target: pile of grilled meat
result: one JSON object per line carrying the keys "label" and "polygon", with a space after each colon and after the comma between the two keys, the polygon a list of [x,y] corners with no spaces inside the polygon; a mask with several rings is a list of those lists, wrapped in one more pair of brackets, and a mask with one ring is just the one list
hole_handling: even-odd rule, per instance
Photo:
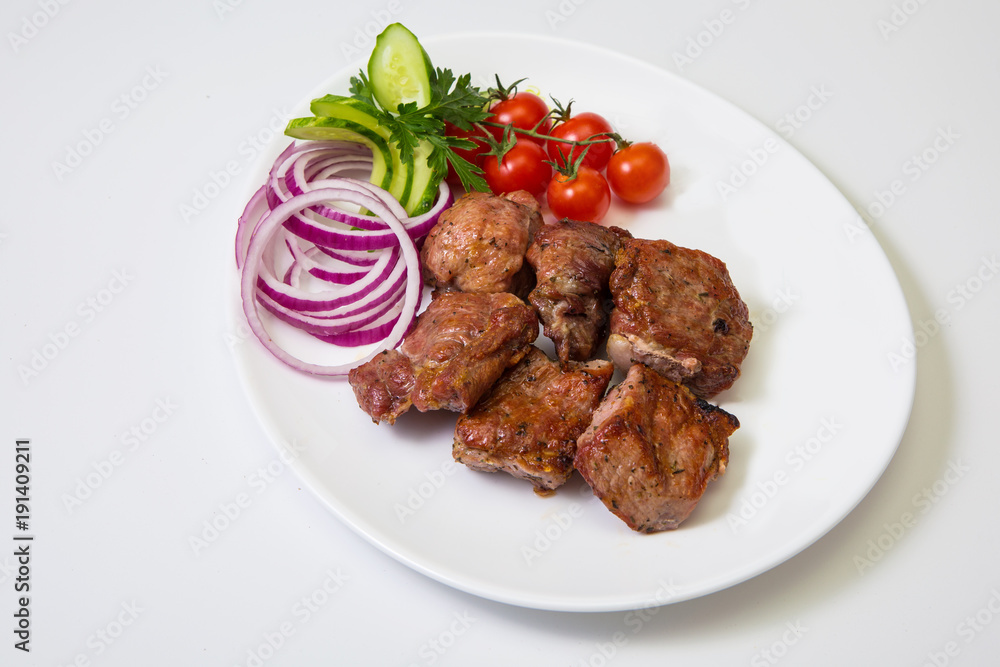
{"label": "pile of grilled meat", "polygon": [[[478,471],[503,471],[530,482],[540,495],[550,494],[578,470],[602,502],[634,531],[649,533],[676,528],[692,512],[709,482],[726,471],[729,436],[740,426],[737,418],[706,400],[734,384],[753,335],[748,312],[722,261],[701,251],[679,247],[667,241],[636,239],[623,229],[567,220],[544,225],[537,201],[525,192],[502,196],[468,193],[442,214],[420,249],[424,278],[434,289],[433,298],[399,348],[386,351],[350,373],[349,380],[361,408],[376,422],[392,422],[413,406],[420,411],[445,409],[459,413],[452,450],[455,459]],[[557,361],[533,344],[539,334],[539,320],[555,347]],[[616,367],[625,378],[608,391]],[[611,361],[597,358],[605,349]]]}

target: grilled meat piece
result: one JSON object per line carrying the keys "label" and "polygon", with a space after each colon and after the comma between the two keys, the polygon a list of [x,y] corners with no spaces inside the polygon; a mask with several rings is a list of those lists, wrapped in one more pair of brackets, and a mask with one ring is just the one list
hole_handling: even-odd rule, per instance
{"label": "grilled meat piece", "polygon": [[500,377],[506,369],[520,361],[538,335],[539,324],[536,314],[529,306],[513,295],[508,293],[480,294],[454,292],[438,294],[403,343],[402,350],[419,368],[412,396],[413,405],[420,411],[443,409],[466,413]]}
{"label": "grilled meat piece", "polygon": [[564,220],[557,223],[543,226],[537,233],[525,257],[535,270],[537,282],[528,299],[538,312],[544,326],[544,333],[553,340],[560,361],[591,359],[596,354],[603,337],[607,316],[603,302],[608,294],[608,279],[615,266],[615,257],[620,245],[620,239],[632,236],[626,231],[616,227],[606,228],[593,223]]}
{"label": "grilled meat piece", "polygon": [[470,191],[444,212],[429,233],[421,250],[424,280],[432,286],[469,292],[498,293],[503,291],[525,297],[533,285],[534,279],[531,269],[524,261],[524,255],[542,221],[538,204],[529,193],[519,191],[502,196]]}
{"label": "grilled meat piece", "polygon": [[349,371],[348,377],[360,407],[377,423],[384,421],[392,424],[398,416],[407,411],[412,405],[410,394],[415,383],[414,369],[411,360],[396,349],[384,351],[369,362]]}
{"label": "grilled meat piece", "polygon": [[610,362],[601,360],[585,363],[571,362],[563,367],[533,345],[520,363],[510,369],[472,411],[458,419],[452,453],[456,460],[476,470],[491,472],[502,471],[533,483],[536,493],[546,495],[567,481],[572,473],[577,439],[589,424],[594,410],[601,401],[614,370]]}
{"label": "grilled meat piece", "polygon": [[700,499],[709,481],[724,473],[728,460],[728,438],[739,426],[738,420],[731,414],[698,398],[687,388],[666,378],[642,364],[634,364],[624,380],[613,388],[594,414],[592,423],[578,440],[575,466],[605,505],[636,532],[650,533],[677,528],[690,514]]}
{"label": "grilled meat piece", "polygon": [[499,378],[508,367],[519,362],[538,335],[538,319],[532,308],[516,297],[508,293],[478,294],[458,292],[435,292],[426,310],[418,316],[415,327],[405,338],[399,352],[382,354],[349,372],[349,380],[360,406],[377,423],[384,420],[391,423],[412,405],[421,411],[444,409],[459,412],[467,412]]}
{"label": "grilled meat piece", "polygon": [[698,396],[708,398],[730,387],[740,374],[740,366],[748,351],[753,332],[746,306],[732,282],[725,263],[702,251],[683,248],[662,240],[624,239],[616,257],[616,267],[609,280],[614,304],[610,317],[610,334],[607,344],[608,354],[623,373],[634,362],[644,362],[668,378],[686,385]]}

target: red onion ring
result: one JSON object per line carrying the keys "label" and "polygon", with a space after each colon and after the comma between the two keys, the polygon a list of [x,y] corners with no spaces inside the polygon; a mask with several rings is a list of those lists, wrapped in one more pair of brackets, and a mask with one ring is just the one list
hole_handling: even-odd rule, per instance
{"label": "red onion ring", "polygon": [[[386,349],[395,348],[412,325],[423,295],[418,249],[428,231],[452,201],[451,191],[443,181],[434,207],[422,216],[407,217],[402,206],[384,189],[353,177],[371,169],[371,153],[364,146],[342,142],[304,142],[290,144],[274,162],[265,184],[254,193],[238,220],[235,243],[236,263],[241,272],[241,297],[250,330],[274,356],[297,370],[324,376],[340,376]],[[257,307],[266,309],[279,321],[305,331],[320,340],[342,347],[378,344],[366,358],[341,365],[327,366],[306,362],[283,350],[267,333]]]}
{"label": "red onion ring", "polygon": [[[241,294],[244,312],[251,331],[275,357],[295,369],[322,376],[343,376],[353,367],[365,363],[383,351],[399,344],[415,319],[422,292],[419,259],[416,248],[403,223],[384,202],[353,184],[345,182],[342,187],[329,187],[298,195],[274,208],[260,220],[248,245],[241,278]],[[257,308],[257,295],[259,271],[266,250],[277,233],[295,214],[310,206],[329,201],[343,201],[363,207],[383,219],[396,236],[405,265],[407,278],[406,287],[401,313],[385,338],[363,359],[332,366],[315,364],[298,359],[275,343],[265,329]]]}
{"label": "red onion ring", "polygon": [[[293,216],[287,225],[296,235],[320,245],[330,246],[345,250],[374,250],[395,244],[391,234],[379,217],[319,205],[311,211],[320,216],[318,220],[307,214]],[[337,164],[327,164],[333,158],[340,157],[336,148],[312,147],[287,148],[276,161],[269,175],[266,192],[269,205],[273,207],[291,197],[318,187],[325,187],[324,178],[309,181],[307,174],[317,177],[345,170],[355,162],[347,161]],[[408,218],[398,201],[391,204],[415,239],[425,236],[436,221],[441,211],[451,203],[451,194],[446,182],[442,181],[436,205],[424,215]],[[360,179],[357,184],[369,189],[378,187]],[[315,164],[325,165],[323,169],[317,170]]]}

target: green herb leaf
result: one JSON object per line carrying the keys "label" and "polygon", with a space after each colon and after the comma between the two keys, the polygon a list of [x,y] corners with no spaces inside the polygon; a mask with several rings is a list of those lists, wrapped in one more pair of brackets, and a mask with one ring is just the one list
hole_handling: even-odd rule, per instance
{"label": "green herb leaf", "polygon": [[431,95],[429,103],[420,109],[415,102],[401,104],[394,110],[383,109],[376,101],[366,74],[362,71],[350,81],[350,96],[374,107],[379,124],[388,129],[390,141],[397,146],[402,160],[409,161],[414,158],[414,151],[423,139],[433,146],[430,162],[432,167],[441,174],[446,174],[450,163],[466,190],[488,191],[488,187],[481,175],[482,170],[456,153],[454,149],[468,149],[473,147],[472,141],[445,136],[445,122],[451,123],[464,131],[488,117],[488,98],[476,87],[471,84],[471,74],[465,74],[457,78],[450,69],[437,68],[430,77]]}

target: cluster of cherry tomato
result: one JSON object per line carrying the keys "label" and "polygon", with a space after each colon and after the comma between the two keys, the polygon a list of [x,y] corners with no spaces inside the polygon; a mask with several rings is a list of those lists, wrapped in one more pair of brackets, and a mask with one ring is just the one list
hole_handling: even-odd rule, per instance
{"label": "cluster of cherry tomato", "polygon": [[[613,193],[623,201],[633,204],[645,203],[657,197],[670,182],[670,167],[666,154],[652,142],[631,143],[621,138],[604,117],[592,112],[572,113],[572,102],[564,110],[557,102],[555,111],[540,97],[529,91],[503,95],[490,108],[490,117],[476,128],[466,131],[450,126],[447,134],[471,139],[477,146],[473,149],[456,151],[466,160],[479,166],[487,183],[495,195],[523,189],[540,199],[544,194],[555,217],[598,223],[609,210]],[[484,139],[484,131],[492,136]]]}

